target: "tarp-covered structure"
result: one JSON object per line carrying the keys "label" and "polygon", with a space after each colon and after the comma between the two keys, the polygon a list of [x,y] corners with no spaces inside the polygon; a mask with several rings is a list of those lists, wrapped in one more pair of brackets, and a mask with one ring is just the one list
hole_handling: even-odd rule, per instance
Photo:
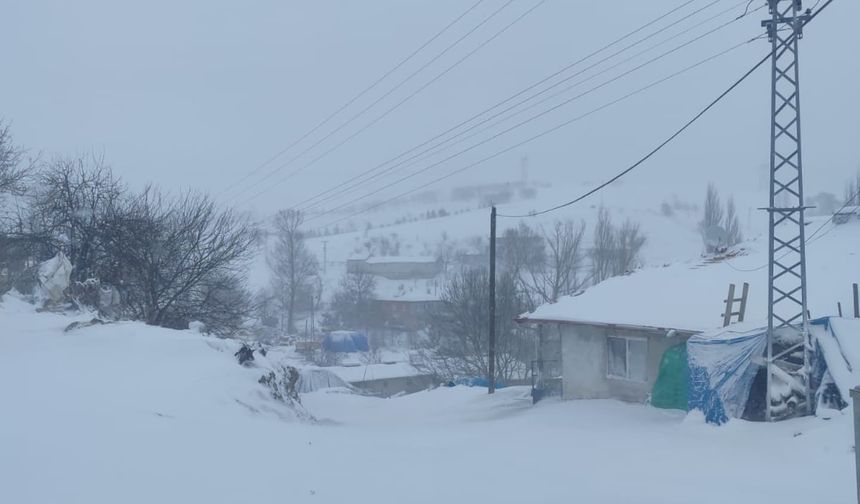
{"label": "tarp-covered structure", "polygon": [[[734,329],[730,326],[717,331],[696,335],[687,340],[687,351],[689,371],[688,394],[688,409],[702,411],[709,423],[722,424],[730,418],[762,419],[764,414],[766,373],[764,369],[767,345],[766,328]],[[810,380],[815,392],[813,410],[821,403],[841,408],[847,405],[850,388],[860,384],[860,365],[860,319],[826,317],[810,321],[810,330],[814,348]],[[790,416],[793,409],[804,404],[805,394],[801,384],[787,373],[775,373],[772,393],[785,407],[785,416]]]}
{"label": "tarp-covered structure", "polygon": [[369,351],[369,345],[367,336],[363,333],[355,331],[333,331],[324,337],[322,344],[323,351],[337,353],[343,353],[364,352]]}

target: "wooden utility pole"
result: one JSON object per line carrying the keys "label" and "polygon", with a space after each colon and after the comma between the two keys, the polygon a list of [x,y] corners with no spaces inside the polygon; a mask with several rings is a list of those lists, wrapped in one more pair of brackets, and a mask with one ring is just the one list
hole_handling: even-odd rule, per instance
{"label": "wooden utility pole", "polygon": [[854,318],[860,318],[860,292],[858,292],[858,284],[854,282],[853,287],[853,296]]}
{"label": "wooden utility pole", "polygon": [[488,364],[488,393],[493,394],[495,390],[495,352],[496,348],[495,317],[496,304],[495,295],[495,277],[496,255],[496,206],[491,207],[490,232],[490,247],[489,254],[490,258],[489,273],[489,341]]}

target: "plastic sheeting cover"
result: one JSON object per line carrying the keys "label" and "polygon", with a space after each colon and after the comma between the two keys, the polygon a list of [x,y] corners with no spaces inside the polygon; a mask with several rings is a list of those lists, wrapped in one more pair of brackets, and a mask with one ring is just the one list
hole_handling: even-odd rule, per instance
{"label": "plastic sheeting cover", "polygon": [[688,405],[690,410],[697,409],[703,412],[707,421],[719,425],[731,418],[742,417],[758,367],[755,361],[765,353],[767,340],[766,333],[762,328],[742,333],[727,330],[714,334],[695,335],[688,340],[687,345],[689,372],[689,387]]}
{"label": "plastic sheeting cover", "polygon": [[55,257],[41,263],[38,270],[38,276],[42,297],[48,301],[56,303],[63,300],[65,291],[69,287],[72,270],[72,266],[70,262],[61,251]]}
{"label": "plastic sheeting cover", "polygon": [[332,352],[341,353],[364,352],[369,351],[368,337],[362,333],[354,331],[334,331],[325,337],[322,343],[322,347],[325,351]]}
{"label": "plastic sheeting cover", "polygon": [[658,408],[688,411],[688,386],[689,378],[687,354],[685,342],[668,348],[664,353],[661,360],[658,377],[653,386],[651,400],[651,405]]}
{"label": "plastic sheeting cover", "polygon": [[323,369],[302,369],[300,373],[298,381],[296,385],[298,392],[303,393],[308,393],[323,389],[336,388],[353,389],[350,384],[331,371]]}

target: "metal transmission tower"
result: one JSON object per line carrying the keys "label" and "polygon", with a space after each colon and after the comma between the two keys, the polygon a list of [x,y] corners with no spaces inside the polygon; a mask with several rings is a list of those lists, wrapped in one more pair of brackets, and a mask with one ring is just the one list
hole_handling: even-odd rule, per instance
{"label": "metal transmission tower", "polygon": [[[768,314],[766,420],[770,421],[812,411],[812,401],[809,378],[811,345],[809,339],[806,287],[806,267],[803,188],[801,150],[801,124],[799,88],[798,43],[802,36],[802,28],[810,16],[809,12],[802,12],[801,0],[768,0],[771,18],[762,22],[772,46],[772,84],[770,184],[769,215],[769,309]],[[795,389],[801,384],[806,396],[801,401],[790,396]]]}

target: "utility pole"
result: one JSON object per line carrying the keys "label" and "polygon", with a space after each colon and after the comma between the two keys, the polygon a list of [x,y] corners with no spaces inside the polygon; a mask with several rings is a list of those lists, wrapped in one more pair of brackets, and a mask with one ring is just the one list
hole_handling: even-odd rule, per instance
{"label": "utility pole", "polygon": [[[806,390],[805,412],[810,413],[813,409],[809,378],[812,346],[809,337],[809,317],[807,309],[805,230],[801,145],[801,123],[799,89],[798,43],[802,35],[802,29],[811,14],[802,12],[802,0],[767,0],[771,18],[762,22],[772,46],[770,191],[768,211],[769,217],[769,245],[768,298],[766,421],[774,420],[774,406],[773,399],[775,367],[802,381]],[[796,353],[802,348],[802,366]]]}
{"label": "utility pole", "polygon": [[496,301],[495,296],[495,278],[496,256],[496,206],[491,207],[490,228],[490,247],[489,254],[490,258],[489,273],[489,331],[488,374],[488,394],[493,394],[495,390],[495,377],[496,345],[495,322]]}
{"label": "utility pole", "polygon": [[311,341],[315,340],[315,287],[311,284],[310,295],[310,306],[311,318],[310,322],[311,330],[311,335],[310,339]]}
{"label": "utility pole", "polygon": [[323,273],[324,277],[326,275],[327,265],[327,241],[329,240],[322,240],[323,246],[323,257],[324,255],[323,264]]}
{"label": "utility pole", "polygon": [[858,289],[858,284],[854,282],[853,287],[853,298],[854,318],[860,318],[860,289]]}

